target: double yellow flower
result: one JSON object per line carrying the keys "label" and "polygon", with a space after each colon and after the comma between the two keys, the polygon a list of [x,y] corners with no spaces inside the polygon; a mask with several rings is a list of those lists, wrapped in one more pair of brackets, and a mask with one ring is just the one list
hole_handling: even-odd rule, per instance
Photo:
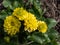
{"label": "double yellow flower", "polygon": [[21,25],[21,22],[14,17],[13,16],[9,16],[5,18],[7,19],[4,20],[4,31],[8,33],[10,35],[15,35],[18,31],[19,33],[19,29]]}

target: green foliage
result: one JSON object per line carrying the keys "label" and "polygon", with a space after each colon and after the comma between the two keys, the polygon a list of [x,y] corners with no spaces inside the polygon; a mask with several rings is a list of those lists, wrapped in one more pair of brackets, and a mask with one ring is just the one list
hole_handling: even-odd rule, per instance
{"label": "green foliage", "polygon": [[[0,29],[2,30],[2,31],[1,31],[0,31],[2,34],[4,33],[5,34],[5,32],[3,30],[3,25],[4,22],[3,21],[6,17],[7,16],[11,15],[14,9],[18,7],[22,7],[26,9],[28,11],[34,14],[36,15],[34,16],[36,16],[38,20],[42,20],[46,22],[48,26],[48,31],[47,32],[43,34],[40,32],[38,32],[36,31],[31,33],[25,32],[25,34],[23,30],[20,34],[20,31],[17,35],[16,37],[16,35],[13,37],[12,37],[8,35],[4,35],[7,36],[8,36],[11,38],[11,41],[9,43],[5,42],[3,38],[5,37],[3,36],[4,37],[0,38],[1,42],[0,40],[0,45],[59,45],[60,43],[58,43],[58,41],[60,38],[60,36],[58,32],[54,29],[53,30],[54,25],[55,27],[57,23],[56,20],[49,18],[44,18],[44,16],[43,16],[45,12],[46,11],[42,10],[41,6],[41,2],[38,0],[29,0],[25,3],[24,4],[24,0],[4,0],[2,4],[3,4],[3,6],[7,9],[2,10],[0,13]],[[20,42],[23,38],[23,44]],[[32,5],[31,9],[30,6],[29,8],[30,4],[32,4]],[[2,33],[2,32],[3,31],[4,32]],[[21,38],[19,38],[20,36]],[[2,28],[1,29],[1,27],[2,27]],[[24,34],[23,35],[23,33],[24,33]],[[21,36],[22,36],[23,37],[21,37]],[[2,44],[2,42],[3,42],[3,43]]]}
{"label": "green foliage", "polygon": [[48,18],[46,21],[48,25],[49,30],[50,29],[55,26],[56,26],[57,23],[55,19]]}
{"label": "green foliage", "polygon": [[2,10],[0,15],[0,19],[5,19],[6,16],[8,16],[7,12],[4,11],[6,10]]}

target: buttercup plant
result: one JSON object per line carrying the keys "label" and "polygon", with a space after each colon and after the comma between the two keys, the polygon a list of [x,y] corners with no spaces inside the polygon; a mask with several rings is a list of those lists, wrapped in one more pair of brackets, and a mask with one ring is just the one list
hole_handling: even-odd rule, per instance
{"label": "buttercup plant", "polygon": [[[4,25],[3,26],[4,26],[4,32],[6,32],[7,34],[8,35],[12,37],[16,35],[18,36],[19,34],[23,36],[22,34],[24,34],[24,31],[26,36],[26,37],[22,37],[22,38],[26,38],[27,39],[28,36],[30,36],[28,39],[31,39],[34,41],[36,40],[36,37],[34,37],[35,36],[34,32],[39,32],[37,34],[41,33],[41,34],[43,34],[43,36],[46,36],[45,34],[48,32],[48,25],[47,22],[41,20],[38,20],[34,14],[29,12],[28,11],[21,7],[21,8],[16,8],[16,9],[15,8],[11,15],[6,17],[6,19],[4,20]],[[40,42],[40,38],[39,41],[37,39],[38,43],[40,42],[41,44],[44,44],[42,42]],[[44,41],[42,40],[44,42],[46,41],[46,39]],[[49,39],[49,41],[48,42],[52,40]],[[21,32],[22,34],[20,34]],[[26,34],[27,32],[28,34]],[[17,34],[17,33],[19,33]],[[32,36],[32,35],[34,35]],[[23,24],[23,25],[22,25]],[[23,28],[23,29],[22,28]],[[18,37],[17,37],[18,38]],[[21,38],[21,37],[20,37]],[[37,38],[38,38],[38,37]],[[45,37],[46,38],[46,37]],[[22,39],[23,40],[23,39]],[[34,39],[34,40],[33,39]],[[47,39],[48,40],[48,39]]]}
{"label": "buttercup plant", "polygon": [[[29,1],[23,0],[3,0],[3,2],[2,3],[5,8],[2,10],[1,9],[0,16],[0,45],[59,45],[58,43],[59,41],[58,40],[60,39],[59,36],[60,36],[59,33],[53,28],[55,27],[57,23],[56,20],[55,20],[51,18],[45,18],[44,15],[45,11],[42,9],[41,5],[40,0],[27,0]],[[24,2],[25,1],[27,2]]]}

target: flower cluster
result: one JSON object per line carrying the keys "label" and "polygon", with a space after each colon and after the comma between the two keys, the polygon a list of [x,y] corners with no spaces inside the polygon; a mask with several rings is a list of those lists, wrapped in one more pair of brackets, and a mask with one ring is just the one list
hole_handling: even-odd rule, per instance
{"label": "flower cluster", "polygon": [[6,17],[5,21],[4,22],[4,28],[5,32],[6,32],[11,35],[15,35],[18,31],[19,33],[19,29],[22,25],[21,24],[22,22],[20,21],[24,21],[23,26],[24,24],[24,31],[32,32],[36,30],[38,30],[40,32],[45,33],[47,30],[47,24],[43,21],[38,21],[35,16],[35,15],[27,11],[22,8],[16,8],[13,13],[12,16],[10,16]]}
{"label": "flower cluster", "polygon": [[[14,17],[15,16],[20,20],[24,20],[24,24],[25,28],[24,27],[25,31],[31,32],[36,30],[38,25],[38,23],[36,17],[33,15],[35,14],[33,14],[29,12],[28,12],[22,8],[16,8],[13,13]],[[33,23],[33,21],[34,21],[34,22]]]}

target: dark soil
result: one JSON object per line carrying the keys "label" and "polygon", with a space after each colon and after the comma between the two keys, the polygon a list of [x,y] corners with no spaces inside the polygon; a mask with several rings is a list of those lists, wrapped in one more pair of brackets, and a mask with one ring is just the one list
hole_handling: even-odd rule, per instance
{"label": "dark soil", "polygon": [[[55,28],[59,33],[60,31],[60,0],[41,0],[42,6],[44,10],[47,10],[45,14],[44,13],[44,17],[49,18],[54,18],[58,23],[55,27]],[[2,2],[4,0],[0,0],[0,10],[4,9],[4,5],[3,7]],[[23,0],[25,1],[27,0]]]}

